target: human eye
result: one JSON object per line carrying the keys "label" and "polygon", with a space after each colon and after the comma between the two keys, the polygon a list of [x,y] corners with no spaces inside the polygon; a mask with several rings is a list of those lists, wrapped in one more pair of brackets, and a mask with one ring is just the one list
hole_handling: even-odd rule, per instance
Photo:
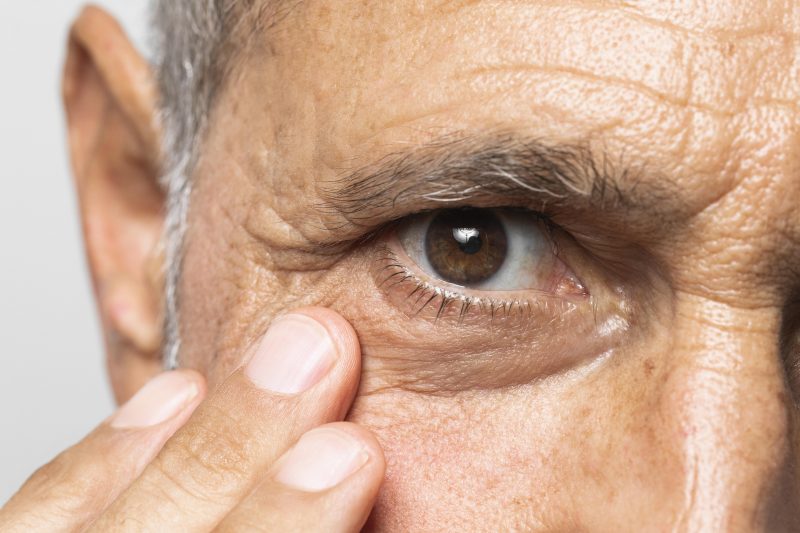
{"label": "human eye", "polygon": [[579,297],[586,295],[586,289],[575,273],[560,258],[551,227],[546,219],[529,211],[513,209],[483,209],[465,208],[444,210],[413,217],[398,229],[398,239],[402,249],[424,274],[456,290],[468,289],[495,292],[531,290],[555,295]]}
{"label": "human eye", "polygon": [[568,263],[564,255],[575,255],[566,235],[541,215],[527,210],[507,208],[458,208],[433,211],[411,216],[398,224],[388,239],[381,260],[379,284],[408,315],[434,317],[438,320],[456,317],[461,322],[488,314],[494,319],[546,320],[542,312],[566,314],[589,298],[588,287]]}
{"label": "human eye", "polygon": [[365,354],[379,359],[383,367],[414,375],[413,387],[423,390],[450,390],[474,387],[493,388],[522,383],[586,363],[604,359],[628,329],[631,318],[630,297],[616,275],[581,241],[546,215],[520,208],[463,207],[434,210],[408,216],[378,232],[364,249],[373,259],[372,276],[377,290],[373,293],[367,285],[356,286],[348,300],[361,301],[369,319],[380,321],[383,338],[380,351],[366,345]]}

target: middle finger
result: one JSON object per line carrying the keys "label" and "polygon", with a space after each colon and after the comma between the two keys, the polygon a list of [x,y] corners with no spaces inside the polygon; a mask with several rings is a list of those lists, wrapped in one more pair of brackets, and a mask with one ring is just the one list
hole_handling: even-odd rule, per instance
{"label": "middle finger", "polygon": [[133,523],[137,531],[158,530],[206,530],[218,524],[232,508],[249,493],[275,460],[302,434],[313,427],[343,418],[354,396],[360,371],[360,352],[355,332],[341,316],[327,309],[313,308],[287,315],[274,322],[245,367],[233,373],[169,442],[133,485],[129,487],[94,525],[100,532]]}

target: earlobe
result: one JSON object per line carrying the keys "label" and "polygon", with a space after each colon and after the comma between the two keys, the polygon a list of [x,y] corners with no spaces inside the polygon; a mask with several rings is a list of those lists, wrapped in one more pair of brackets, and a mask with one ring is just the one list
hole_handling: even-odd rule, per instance
{"label": "earlobe", "polygon": [[156,118],[156,93],[151,67],[135,49],[114,19],[98,8],[86,8],[74,23],[69,40],[63,87],[72,165],[79,202],[88,260],[105,336],[109,369],[117,399],[124,400],[160,369],[161,321],[161,243],[165,196],[158,182],[160,164],[159,135]]}

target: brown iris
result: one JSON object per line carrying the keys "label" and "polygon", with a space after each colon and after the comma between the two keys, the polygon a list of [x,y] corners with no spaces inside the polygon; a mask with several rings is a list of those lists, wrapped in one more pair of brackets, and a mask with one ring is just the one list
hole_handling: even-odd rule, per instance
{"label": "brown iris", "polygon": [[487,280],[500,269],[506,257],[507,249],[507,238],[502,223],[491,211],[476,209],[445,210],[433,218],[427,231],[425,242],[427,258],[433,268],[445,281],[460,285],[476,284]]}

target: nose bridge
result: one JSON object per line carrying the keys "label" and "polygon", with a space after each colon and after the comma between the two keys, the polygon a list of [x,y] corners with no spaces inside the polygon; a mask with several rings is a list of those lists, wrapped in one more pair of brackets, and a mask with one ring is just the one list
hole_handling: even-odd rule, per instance
{"label": "nose bridge", "polygon": [[790,410],[778,345],[779,312],[775,310],[744,310],[696,297],[680,297],[676,315],[678,336],[674,339],[666,394],[662,396],[662,411],[672,422],[684,473],[682,514],[678,522],[680,530],[702,531],[757,530],[757,525],[773,518],[771,496],[780,491],[789,455]]}

